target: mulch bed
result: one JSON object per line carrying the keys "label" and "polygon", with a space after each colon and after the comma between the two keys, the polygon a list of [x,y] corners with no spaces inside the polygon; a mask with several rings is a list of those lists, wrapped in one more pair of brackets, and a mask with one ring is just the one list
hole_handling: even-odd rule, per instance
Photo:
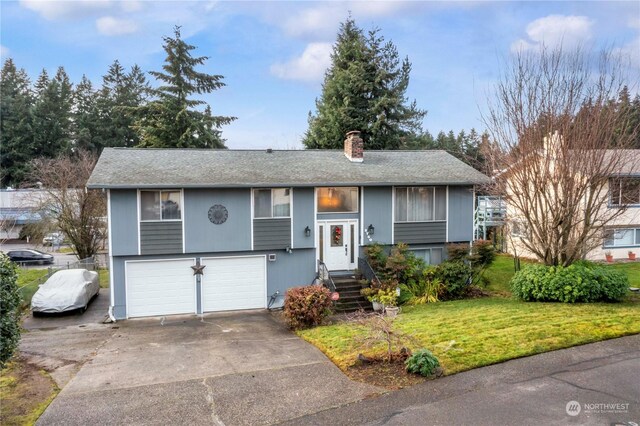
{"label": "mulch bed", "polygon": [[391,363],[386,358],[378,357],[368,358],[365,362],[359,361],[354,365],[348,368],[344,373],[353,380],[385,388],[389,390],[396,390],[415,385],[424,382],[428,378],[412,373],[408,373],[405,369],[405,361],[408,355],[404,353],[397,353],[392,355]]}

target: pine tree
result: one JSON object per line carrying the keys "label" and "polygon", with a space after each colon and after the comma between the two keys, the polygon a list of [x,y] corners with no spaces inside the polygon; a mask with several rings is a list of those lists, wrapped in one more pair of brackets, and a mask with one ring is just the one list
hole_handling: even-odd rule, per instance
{"label": "pine tree", "polygon": [[94,151],[98,148],[96,142],[100,120],[98,113],[96,95],[91,81],[83,74],[81,81],[77,85],[74,92],[73,129],[74,148],[78,149]]}
{"label": "pine tree", "polygon": [[36,86],[37,99],[33,111],[33,129],[35,156],[54,158],[61,154],[68,152],[71,147],[71,116],[73,100],[73,88],[63,67],[59,67],[54,77],[50,81],[45,71],[39,76]]}
{"label": "pine tree", "polygon": [[103,78],[102,88],[99,92],[96,106],[100,119],[97,136],[95,142],[96,149],[100,150],[104,147],[130,147],[135,146],[141,141],[133,128],[134,120],[131,110],[143,106],[149,89],[147,80],[140,68],[135,64],[128,74],[117,59],[109,68],[108,72]]}
{"label": "pine tree", "polygon": [[33,97],[30,91],[30,81],[24,69],[17,70],[12,59],[6,59],[0,74],[0,166],[2,176],[1,183],[3,187],[19,185],[26,177],[29,171],[28,165],[33,155],[33,142],[31,109],[33,104]]}
{"label": "pine tree", "polygon": [[309,127],[303,139],[304,145],[308,148],[339,149],[342,145],[345,133],[351,130],[360,130],[366,149],[397,149],[415,144],[422,133],[421,123],[427,112],[417,108],[416,101],[409,103],[406,96],[411,68],[408,58],[400,61],[397,49],[392,42],[386,42],[377,29],[365,35],[351,17],[342,23],[331,55],[332,65],[326,72],[320,99],[316,100],[316,114],[309,113]]}
{"label": "pine tree", "polygon": [[196,66],[204,64],[208,57],[193,57],[190,52],[197,47],[188,44],[181,38],[180,27],[174,27],[174,37],[164,37],[164,49],[167,54],[162,70],[150,72],[162,85],[151,92],[157,98],[136,110],[137,119],[134,127],[139,133],[141,140],[140,147],[214,148],[224,148],[224,141],[221,137],[220,128],[236,119],[235,117],[212,116],[210,108],[206,108],[204,112],[197,110],[199,106],[206,105],[205,101],[189,98],[195,94],[209,93],[224,86],[223,76],[203,73],[196,71]]}

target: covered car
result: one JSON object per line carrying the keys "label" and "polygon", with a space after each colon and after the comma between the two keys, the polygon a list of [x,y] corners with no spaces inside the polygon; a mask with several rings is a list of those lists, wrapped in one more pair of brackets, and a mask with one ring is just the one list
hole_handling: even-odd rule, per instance
{"label": "covered car", "polygon": [[92,298],[98,294],[99,290],[99,277],[97,272],[91,271],[84,269],[70,269],[55,272],[45,283],[41,285],[34,295],[31,302],[31,310],[35,313],[56,313],[79,309],[85,310]]}

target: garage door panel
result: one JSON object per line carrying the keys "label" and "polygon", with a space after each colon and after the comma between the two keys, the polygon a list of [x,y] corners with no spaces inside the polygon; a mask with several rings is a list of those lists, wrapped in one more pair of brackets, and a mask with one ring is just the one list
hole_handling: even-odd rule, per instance
{"label": "garage door panel", "polygon": [[194,263],[194,259],[173,259],[175,260],[127,262],[127,294],[128,316],[135,317],[192,313],[196,311],[196,296],[195,281],[191,267]]}
{"label": "garage door panel", "polygon": [[203,311],[208,312],[216,311],[250,309],[264,308],[266,303],[266,273],[265,258],[261,256],[205,259],[201,262],[206,266],[205,273],[202,278],[202,295]]}

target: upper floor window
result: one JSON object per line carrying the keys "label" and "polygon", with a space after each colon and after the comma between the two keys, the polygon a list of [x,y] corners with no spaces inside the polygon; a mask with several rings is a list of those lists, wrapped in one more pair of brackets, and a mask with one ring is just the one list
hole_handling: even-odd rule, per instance
{"label": "upper floor window", "polygon": [[640,246],[640,228],[622,228],[618,229],[611,229],[605,230],[604,247],[619,247]]}
{"label": "upper floor window", "polygon": [[317,203],[318,213],[353,213],[358,212],[358,187],[322,187],[317,189]]}
{"label": "upper floor window", "polygon": [[141,221],[148,221],[181,220],[181,191],[177,190],[168,190],[146,191],[140,191],[140,205]]}
{"label": "upper floor window", "polygon": [[290,198],[291,188],[275,188],[273,189],[258,189],[254,190],[254,218],[286,218],[290,217]]}
{"label": "upper floor window", "polygon": [[395,187],[395,222],[413,222],[442,221],[446,220],[446,187]]}
{"label": "upper floor window", "polygon": [[610,180],[611,204],[615,206],[626,205],[640,205],[640,178],[614,178]]}

